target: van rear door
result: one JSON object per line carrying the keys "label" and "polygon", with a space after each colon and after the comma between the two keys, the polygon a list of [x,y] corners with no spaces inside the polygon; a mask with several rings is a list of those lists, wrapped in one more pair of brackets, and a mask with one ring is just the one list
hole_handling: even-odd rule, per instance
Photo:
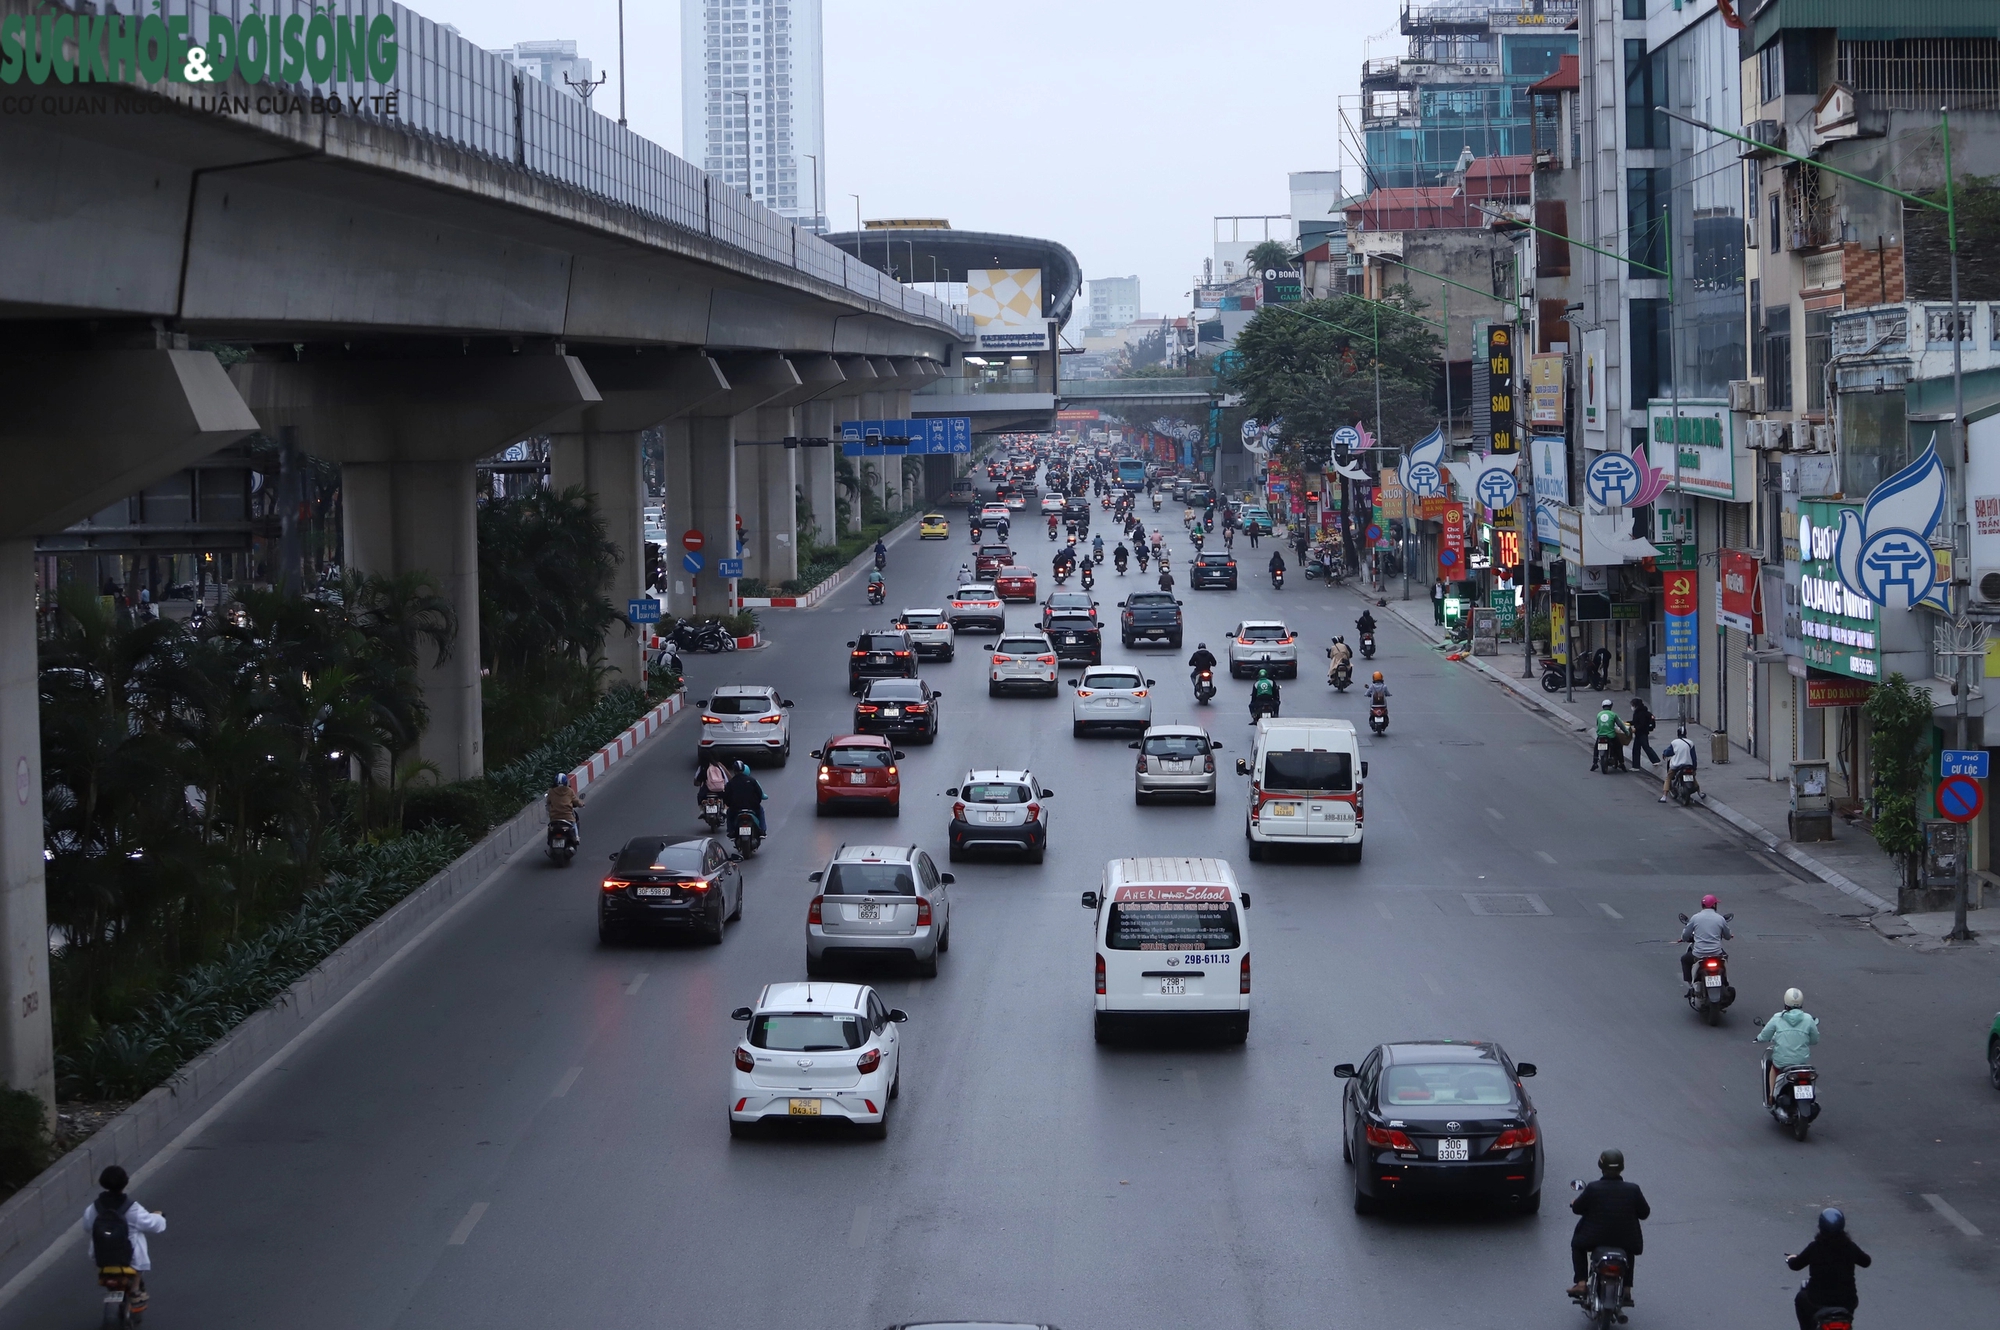
{"label": "van rear door", "polygon": [[1229,886],[1220,883],[1117,887],[1101,913],[1099,948],[1105,959],[1106,1011],[1163,1014],[1241,1009],[1239,962],[1244,946],[1243,923]]}
{"label": "van rear door", "polygon": [[1260,784],[1266,798],[1260,817],[1260,826],[1267,836],[1349,839],[1355,834],[1357,757],[1349,734],[1327,729],[1272,734],[1273,747],[1266,750]]}

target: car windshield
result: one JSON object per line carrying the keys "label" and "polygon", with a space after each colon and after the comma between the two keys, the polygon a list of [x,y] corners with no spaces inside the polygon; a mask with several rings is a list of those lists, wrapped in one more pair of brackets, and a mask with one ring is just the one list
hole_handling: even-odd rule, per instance
{"label": "car windshield", "polygon": [[1001,545],[999,546],[981,546],[978,553],[982,557],[1008,557],[1011,553],[1009,547]]}
{"label": "car windshield", "polygon": [[1242,640],[1255,641],[1278,641],[1291,636],[1283,625],[1246,625],[1241,634]]}
{"label": "car windshield", "polygon": [[909,864],[838,862],[829,869],[821,886],[822,895],[882,895],[913,896],[917,893]]}
{"label": "car windshield", "polygon": [[1011,655],[1031,655],[1043,653],[1048,649],[1042,639],[1015,638],[1002,640],[995,649],[996,654]]}
{"label": "car windshield", "polygon": [[1154,757],[1184,759],[1205,756],[1209,751],[1209,742],[1205,735],[1173,735],[1150,735],[1144,741],[1144,754]]}
{"label": "car windshield", "polygon": [[1323,792],[1348,792],[1352,790],[1352,755],[1344,752],[1273,750],[1266,753],[1262,785],[1267,790]]}
{"label": "car windshield", "polygon": [[900,634],[890,633],[862,634],[856,643],[856,649],[866,651],[892,651],[904,648],[907,644]]}
{"label": "car windshield", "polygon": [[772,709],[770,699],[762,696],[719,696],[711,699],[707,710],[712,714],[745,716],[760,715]]}
{"label": "car windshield", "polygon": [[640,838],[629,842],[622,850],[614,867],[616,874],[665,874],[699,876],[702,870],[703,850],[699,843],[669,843],[657,838]]}
{"label": "car windshield", "polygon": [[878,682],[870,685],[865,694],[868,700],[875,701],[885,700],[894,701],[921,701],[923,696],[921,683],[904,679]]}
{"label": "car windshield", "polygon": [[1059,592],[1051,596],[1048,603],[1053,610],[1070,609],[1088,610],[1093,603],[1086,593],[1074,592]]}
{"label": "car windshield", "polygon": [[1138,689],[1144,686],[1142,677],[1138,673],[1118,672],[1094,673],[1083,679],[1083,686],[1094,689]]}
{"label": "car windshield", "polygon": [[1408,1105],[1504,1107],[1516,1102],[1512,1087],[1501,1067],[1489,1063],[1460,1062],[1454,1063],[1415,1065],[1392,1065],[1384,1070],[1379,1100],[1383,1106]]}
{"label": "car windshield", "polygon": [[988,584],[962,586],[957,593],[957,598],[961,600],[974,600],[991,599],[994,594],[994,588]]}
{"label": "car windshield", "polygon": [[1149,593],[1134,593],[1128,600],[1129,607],[1135,608],[1170,607],[1176,603],[1174,597],[1168,593]]}
{"label": "car windshield", "polygon": [[1197,562],[1209,565],[1225,566],[1233,561],[1233,556],[1226,552],[1212,552],[1205,552],[1198,556]]}
{"label": "car windshield", "polygon": [[808,1013],[767,1013],[756,1016],[751,1022],[749,1041],[753,1048],[790,1052],[829,1052],[856,1049],[866,1042],[866,1024],[859,1014]]}
{"label": "car windshield", "polygon": [[1031,796],[1026,786],[1012,782],[973,782],[964,786],[961,791],[961,801],[968,803],[999,805],[1014,805],[1028,802]]}
{"label": "car windshield", "polygon": [[904,609],[902,617],[904,622],[918,628],[924,628],[937,623],[943,618],[943,610],[934,608],[918,608],[914,609]]}
{"label": "car windshield", "polygon": [[1145,951],[1235,949],[1241,942],[1235,904],[1227,902],[1125,902],[1111,905],[1105,941],[1110,949]]}
{"label": "car windshield", "polygon": [[892,755],[890,749],[871,746],[836,746],[825,751],[825,763],[830,766],[843,769],[884,769],[892,764]]}

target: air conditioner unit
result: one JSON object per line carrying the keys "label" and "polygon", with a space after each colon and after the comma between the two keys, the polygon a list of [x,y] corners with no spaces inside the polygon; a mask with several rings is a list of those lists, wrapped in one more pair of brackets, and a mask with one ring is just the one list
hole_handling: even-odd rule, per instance
{"label": "air conditioner unit", "polygon": [[1785,144],[1785,128],[1783,122],[1776,120],[1758,120],[1751,123],[1745,127],[1745,137],[1757,144],[1746,155],[1757,156],[1759,147],[1770,147],[1783,148]]}
{"label": "air conditioner unit", "polygon": [[2000,569],[1987,568],[1975,570],[1971,585],[1972,598],[1978,603],[1991,606],[2000,605]]}
{"label": "air conditioner unit", "polygon": [[1833,430],[1830,424],[1820,423],[1810,425],[1809,440],[1798,445],[1801,451],[1806,450],[1821,453],[1831,453],[1833,449]]}
{"label": "air conditioner unit", "polygon": [[1765,410],[1765,385],[1762,379],[1730,380],[1729,387],[1729,405],[1732,412],[1759,413]]}
{"label": "air conditioner unit", "polygon": [[1773,451],[1789,451],[1793,435],[1794,423],[1788,420],[1766,420],[1765,425],[1766,448]]}
{"label": "air conditioner unit", "polygon": [[1753,451],[1760,451],[1767,447],[1765,437],[1765,422],[1760,419],[1754,419],[1746,422],[1744,429],[1746,446]]}

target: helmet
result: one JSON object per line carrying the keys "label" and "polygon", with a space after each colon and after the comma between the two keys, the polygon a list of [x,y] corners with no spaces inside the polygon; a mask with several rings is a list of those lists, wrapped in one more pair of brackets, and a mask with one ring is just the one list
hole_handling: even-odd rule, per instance
{"label": "helmet", "polygon": [[1677,726],[1677,738],[1683,739],[1687,738],[1687,730],[1685,725]]}
{"label": "helmet", "polygon": [[1259,680],[1268,680],[1270,676],[1267,668],[1260,668],[1258,674]]}
{"label": "helmet", "polygon": [[1845,1216],[1841,1209],[1830,1207],[1821,1211],[1818,1217],[1818,1232],[1823,1235],[1843,1234],[1845,1226]]}
{"label": "helmet", "polygon": [[557,774],[555,785],[565,787],[570,784],[570,775],[566,772]]}
{"label": "helmet", "polygon": [[1333,640],[1336,643],[1344,643],[1344,636],[1340,634],[1335,634]]}
{"label": "helmet", "polygon": [[1601,703],[1601,709],[1613,709],[1614,705],[1611,699],[1606,698]]}
{"label": "helmet", "polygon": [[1621,1175],[1624,1167],[1624,1159],[1622,1151],[1614,1148],[1602,1151],[1598,1158],[1598,1164],[1602,1172],[1608,1175]]}
{"label": "helmet", "polygon": [[1372,681],[1379,683],[1383,681],[1383,674],[1380,670],[1373,672]]}
{"label": "helmet", "polygon": [[1795,1009],[1803,1006],[1803,994],[1797,987],[1786,989],[1783,999],[1785,1007],[1789,1009]]}
{"label": "helmet", "polygon": [[1205,641],[1199,641],[1197,645],[1197,650],[1207,650]]}
{"label": "helmet", "polygon": [[1719,903],[1719,899],[1713,894],[1705,894],[1701,899],[1701,904],[1702,908],[1712,910],[1718,907]]}

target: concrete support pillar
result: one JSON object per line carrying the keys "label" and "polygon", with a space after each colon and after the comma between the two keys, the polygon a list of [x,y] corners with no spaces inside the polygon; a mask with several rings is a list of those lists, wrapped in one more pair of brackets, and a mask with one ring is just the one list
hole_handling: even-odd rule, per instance
{"label": "concrete support pillar", "polygon": [[[644,522],[645,496],[639,430],[626,431],[553,435],[550,459],[550,481],[557,494],[577,486],[587,494],[620,553],[606,596],[622,617],[630,600],[645,595]],[[603,647],[604,661],[612,670],[605,683],[625,682],[637,687],[642,683],[642,630],[626,621],[610,629]]]}
{"label": "concrete support pillar", "polygon": [[797,449],[782,447],[776,442],[798,434],[798,411],[794,407],[764,407],[755,412],[755,438],[761,446],[744,449],[738,465],[739,498],[746,531],[746,573],[759,577],[773,587],[798,576],[797,529]]}
{"label": "concrete support pillar", "polygon": [[816,534],[801,532],[800,539],[813,538],[831,545],[837,534],[837,501],[836,468],[840,456],[836,415],[841,403],[836,398],[806,403],[800,410],[800,437],[834,440],[828,447],[801,448],[797,453],[795,463],[798,480],[806,499],[810,524]]}
{"label": "concrete support pillar", "polygon": [[665,612],[676,617],[685,617],[692,612],[693,579],[683,565],[682,533],[694,528],[692,455],[690,442],[693,420],[688,416],[665,422],[662,427],[665,495],[663,506],[663,523],[666,532],[665,565]]}
{"label": "concrete support pillar", "polygon": [[734,444],[738,417],[694,417],[688,422],[687,475],[687,529],[699,530],[704,535],[703,568],[691,576],[683,568],[677,578],[685,579],[690,595],[689,612],[705,616],[732,613],[735,607],[729,603],[729,583],[718,575],[720,560],[734,556],[734,519],[739,506]]}
{"label": "concrete support pillar", "polygon": [[0,948],[0,979],[4,979],[0,1013],[0,1079],[7,1087],[35,1092],[53,1113],[54,1083],[49,980],[49,944],[43,847],[42,762],[40,744],[33,538],[0,540],[0,760],[13,779],[13,797],[0,799]]}
{"label": "concrete support pillar", "polygon": [[430,576],[437,592],[447,598],[458,618],[458,633],[450,654],[440,663],[427,655],[419,668],[430,719],[419,744],[419,757],[438,766],[442,781],[467,779],[483,772],[483,734],[475,481],[471,462],[346,462],[341,469],[346,563],[360,573],[392,575],[421,571]]}

